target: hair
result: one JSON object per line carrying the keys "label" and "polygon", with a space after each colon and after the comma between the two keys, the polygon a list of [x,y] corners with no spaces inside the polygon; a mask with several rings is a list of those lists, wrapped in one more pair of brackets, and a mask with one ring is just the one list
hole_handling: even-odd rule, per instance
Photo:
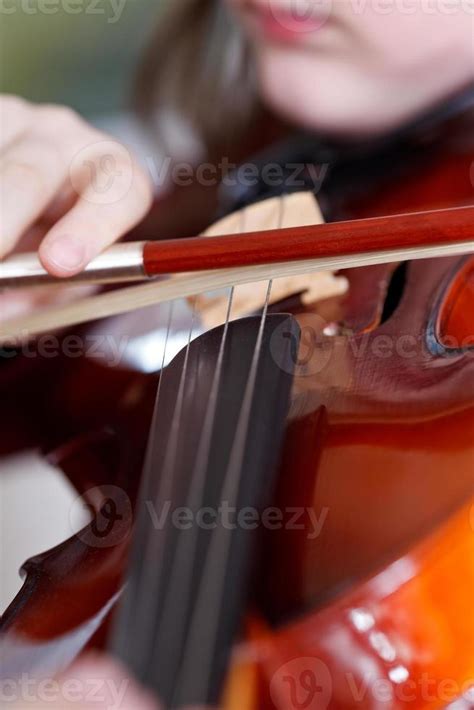
{"label": "hair", "polygon": [[150,123],[171,154],[179,152],[179,139],[175,125],[186,126],[191,136],[209,153],[244,134],[261,111],[247,42],[225,3],[221,0],[170,0],[160,16],[157,29],[139,67],[135,90],[135,105],[139,115]]}

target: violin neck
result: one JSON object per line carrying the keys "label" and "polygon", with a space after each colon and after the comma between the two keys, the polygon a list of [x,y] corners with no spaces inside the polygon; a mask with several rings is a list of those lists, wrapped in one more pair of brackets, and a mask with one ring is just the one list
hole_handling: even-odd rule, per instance
{"label": "violin neck", "polygon": [[241,319],[220,327],[194,340],[163,371],[138,506],[129,577],[110,650],[129,666],[146,686],[154,690],[166,708],[218,703],[225,668],[247,599],[247,581],[255,555],[256,525],[240,524],[240,510],[259,511],[271,491],[288,408],[299,330],[295,320],[284,314]]}

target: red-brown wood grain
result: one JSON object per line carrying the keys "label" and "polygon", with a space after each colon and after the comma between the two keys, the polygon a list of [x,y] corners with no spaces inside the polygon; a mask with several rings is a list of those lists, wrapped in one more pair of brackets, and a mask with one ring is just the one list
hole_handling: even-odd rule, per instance
{"label": "red-brown wood grain", "polygon": [[282,262],[331,257],[410,247],[438,246],[455,242],[472,240],[474,233],[474,205],[450,209],[338,222],[321,225],[298,227],[222,236],[217,239],[195,237],[182,240],[167,240],[146,243],[144,250],[144,269],[149,276],[164,274]]}

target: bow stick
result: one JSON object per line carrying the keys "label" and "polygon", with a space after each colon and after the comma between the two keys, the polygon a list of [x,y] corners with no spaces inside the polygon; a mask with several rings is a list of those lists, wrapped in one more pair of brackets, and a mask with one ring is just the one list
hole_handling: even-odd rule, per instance
{"label": "bow stick", "polygon": [[231,269],[312,260],[319,262],[320,268],[330,268],[324,262],[340,258],[373,256],[380,264],[380,257],[395,250],[410,250],[409,258],[421,258],[433,255],[433,249],[440,247],[442,254],[448,246],[451,253],[466,253],[474,250],[474,205],[455,208],[306,226],[227,235],[214,239],[200,237],[119,244],[112,247],[91,261],[84,271],[74,277],[63,279],[52,277],[42,266],[36,253],[12,255],[0,264],[0,288],[53,283],[107,283],[143,280],[163,275],[219,269]]}
{"label": "bow stick", "polygon": [[[111,248],[89,266],[89,271],[72,279],[53,279],[40,267],[40,274],[14,272],[13,265],[20,257],[10,257],[1,264],[0,286],[50,282],[57,284],[84,280],[107,281],[150,278],[150,282],[92,296],[70,304],[55,306],[0,324],[0,346],[10,344],[39,333],[118,314],[159,303],[241,284],[326,270],[334,270],[406,260],[474,253],[474,205],[448,209],[276,230],[270,230],[208,239],[204,237],[120,245]],[[105,271],[97,266],[112,254],[118,254],[120,276],[114,275],[110,264]],[[171,273],[173,277],[156,281],[153,277]]]}

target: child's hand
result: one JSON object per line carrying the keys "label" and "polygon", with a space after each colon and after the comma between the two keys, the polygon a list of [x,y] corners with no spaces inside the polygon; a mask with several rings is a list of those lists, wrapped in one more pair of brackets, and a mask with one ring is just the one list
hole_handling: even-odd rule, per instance
{"label": "child's hand", "polygon": [[152,194],[148,180],[125,147],[89,125],[68,108],[46,105],[34,106],[16,97],[2,96],[0,102],[0,193],[2,216],[1,226],[0,255],[4,256],[15,248],[30,228],[40,220],[49,224],[39,248],[41,259],[46,269],[56,276],[68,276],[82,270],[90,260],[141,220],[151,205]]}
{"label": "child's hand", "polygon": [[[17,97],[0,95],[0,259],[12,251],[38,249],[42,263],[51,274],[65,278],[81,271],[92,258],[138,223],[148,211],[152,200],[152,192],[148,178],[124,146],[86,123],[81,117],[68,108],[52,105],[33,105]],[[9,310],[7,301],[6,316]]]}

